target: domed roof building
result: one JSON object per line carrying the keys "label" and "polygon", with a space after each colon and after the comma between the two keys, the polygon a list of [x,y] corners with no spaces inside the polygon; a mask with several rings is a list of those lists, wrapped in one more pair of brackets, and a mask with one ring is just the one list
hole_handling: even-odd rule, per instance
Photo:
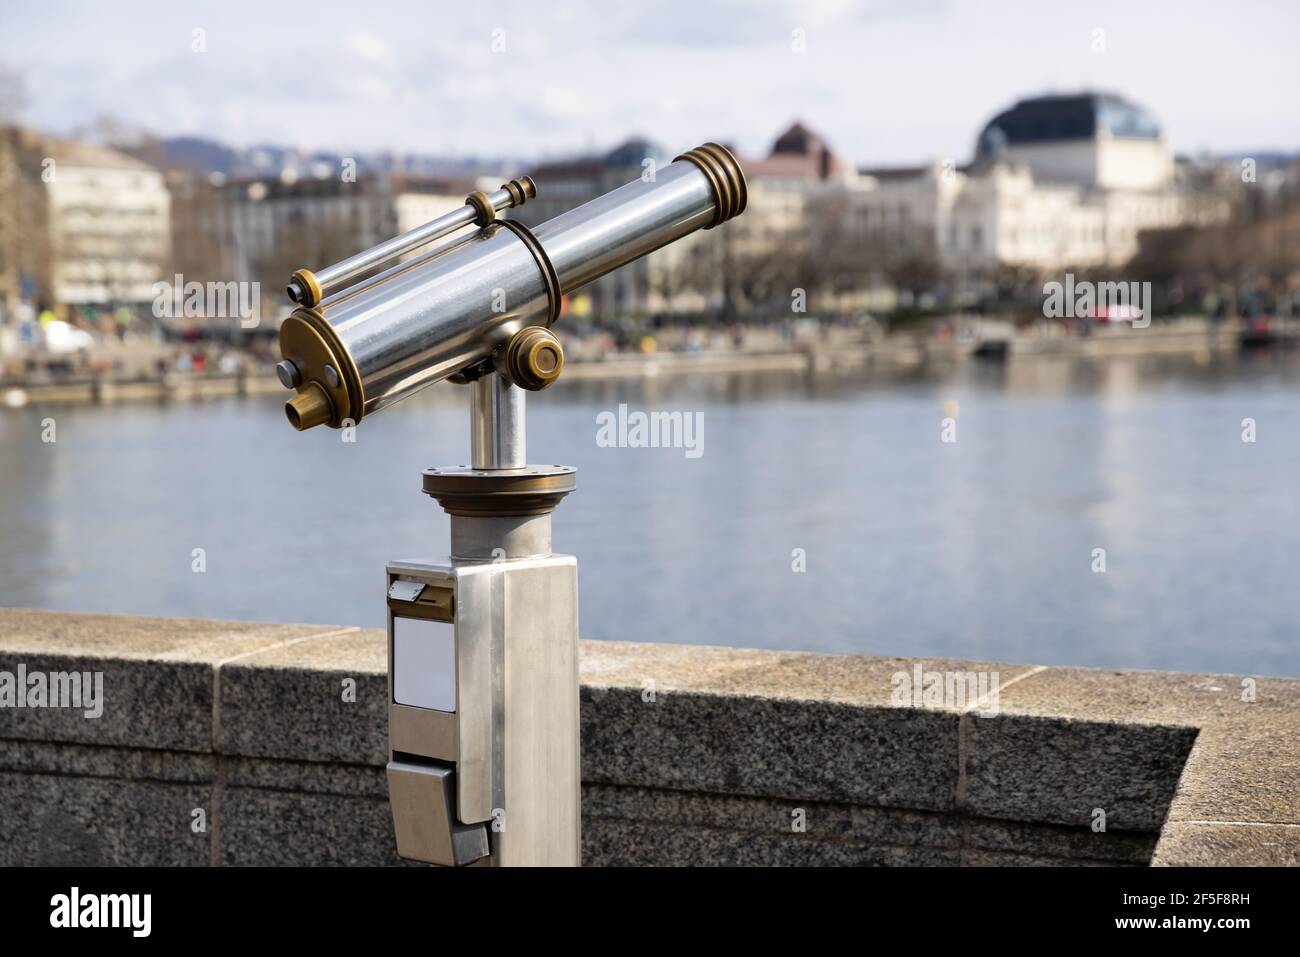
{"label": "domed roof building", "polygon": [[1173,160],[1163,141],[1159,126],[1147,110],[1117,95],[1091,92],[1067,95],[1048,95],[1024,99],[993,117],[982,129],[976,141],[975,162],[988,162],[999,158],[1027,164],[1037,179],[1047,182],[1069,182],[1092,187],[1148,189],[1165,187],[1173,177]]}
{"label": "domed roof building", "polygon": [[1066,95],[1054,94],[1024,98],[997,113],[979,129],[973,160],[964,166],[949,158],[919,169],[861,171],[865,185],[853,199],[868,230],[888,236],[904,225],[927,241],[946,272],[966,284],[1004,265],[1026,266],[1046,271],[1121,265],[1135,253],[1140,231],[1223,217],[1227,212],[1222,197],[1198,193],[1177,180],[1175,164],[1155,118],[1144,108],[1116,94],[1090,91]]}
{"label": "domed roof building", "polygon": [[767,157],[753,160],[740,158],[747,176],[768,177],[814,181],[840,177],[850,171],[838,158],[825,139],[798,120],[777,137]]}
{"label": "domed roof building", "polygon": [[1153,117],[1142,108],[1112,94],[1081,94],[1044,96],[1022,100],[993,118],[982,130],[977,143],[976,156],[984,156],[1010,145],[1037,144],[1092,139],[1100,135],[1151,140],[1160,139],[1160,130]]}
{"label": "domed roof building", "polygon": [[641,137],[633,137],[606,154],[603,159],[603,163],[606,168],[622,171],[630,168],[641,169],[646,159],[652,159],[659,165],[665,165],[673,159],[661,145]]}

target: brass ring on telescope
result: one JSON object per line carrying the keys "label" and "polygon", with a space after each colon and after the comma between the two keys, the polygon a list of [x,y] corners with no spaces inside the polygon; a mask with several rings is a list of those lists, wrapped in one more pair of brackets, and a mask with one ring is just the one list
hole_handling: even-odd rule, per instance
{"label": "brass ring on telescope", "polygon": [[489,198],[484,192],[476,190],[468,194],[465,204],[473,207],[476,212],[475,224],[481,227],[486,227],[496,219],[496,211]]}
{"label": "brass ring on telescope", "polygon": [[318,304],[322,299],[322,291],[318,281],[313,272],[305,268],[300,268],[291,275],[291,283],[296,282],[303,291],[303,297],[299,305],[309,308]]}
{"label": "brass ring on telescope", "polygon": [[747,206],[747,182],[741,166],[733,154],[719,143],[707,142],[698,149],[714,157],[730,182],[735,200],[732,209],[726,218],[733,218],[743,213]]}
{"label": "brass ring on telescope", "polygon": [[562,303],[562,293],[557,273],[544,249],[528,227],[515,220],[497,220],[498,224],[511,230],[524,244],[533,256],[542,274],[548,298],[548,317],[546,323],[548,328],[555,322],[559,315]]}
{"label": "brass ring on telescope", "polygon": [[747,185],[743,171],[733,154],[723,146],[709,142],[676,157],[674,162],[684,160],[691,162],[707,177],[714,192],[716,211],[714,221],[704,228],[710,229],[742,213],[747,205]]}
{"label": "brass ring on telescope", "polygon": [[536,196],[536,185],[530,176],[522,176],[502,184],[499,188],[507,190],[511,194],[513,207],[522,206],[527,200]]}

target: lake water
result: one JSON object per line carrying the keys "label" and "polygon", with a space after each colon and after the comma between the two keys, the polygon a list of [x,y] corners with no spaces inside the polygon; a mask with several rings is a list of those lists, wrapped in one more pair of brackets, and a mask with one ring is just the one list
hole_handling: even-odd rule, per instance
{"label": "lake water", "polygon": [[[555,547],[579,555],[582,635],[589,638],[1217,672],[1300,675],[1300,354],[1264,352],[1202,363],[1165,359],[1086,360],[1026,359],[903,378],[746,375],[564,383],[530,400],[530,459],[578,466],[578,489],[555,512]],[[445,551],[448,519],[420,490],[420,470],[467,460],[466,394],[443,384],[362,424],[352,445],[329,429],[293,434],[276,399],[0,410],[0,604],[68,610],[381,626],[385,561]],[[702,451],[597,446],[597,415],[624,402],[632,410],[681,410],[702,415]],[[955,410],[956,442],[941,442],[942,418]],[[54,416],[57,442],[41,442],[44,417]],[[1257,442],[1241,441],[1245,418],[1256,422]],[[191,571],[195,548],[205,549],[206,572]],[[1095,572],[1095,549],[1105,549],[1105,572]]]}

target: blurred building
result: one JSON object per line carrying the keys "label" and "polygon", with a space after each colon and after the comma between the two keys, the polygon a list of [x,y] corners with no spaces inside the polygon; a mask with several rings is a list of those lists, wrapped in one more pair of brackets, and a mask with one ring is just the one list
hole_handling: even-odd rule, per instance
{"label": "blurred building", "polygon": [[[857,176],[852,167],[842,163],[819,136],[797,122],[777,138],[768,156],[753,159],[737,156],[746,174],[749,200],[745,214],[731,222],[719,233],[699,231],[595,281],[577,294],[571,306],[580,314],[592,313],[604,316],[699,312],[716,307],[736,292],[728,286],[747,287],[770,279],[773,286],[789,286],[776,261],[796,262],[806,248],[809,205]],[[646,139],[632,138],[606,154],[541,165],[530,173],[538,185],[538,196],[512,215],[529,225],[538,224],[672,163],[674,155]]]}
{"label": "blurred building", "polygon": [[492,190],[501,184],[501,177],[482,180],[443,178],[398,174],[365,174],[351,181],[334,172],[324,176],[299,177],[291,175],[221,183],[215,208],[199,213],[202,228],[222,252],[224,278],[261,280],[264,303],[274,309],[282,309],[288,304],[282,292],[289,275],[299,267],[318,269],[356,253],[464,204],[467,193],[489,183]]}
{"label": "blurred building", "polygon": [[161,172],[117,150],[11,128],[0,135],[0,216],[0,291],[11,300],[44,300],[65,305],[107,306],[144,304],[154,299],[153,285],[165,272],[170,253],[170,198]]}
{"label": "blurred building", "polygon": [[164,173],[171,198],[171,267],[162,278],[171,283],[177,273],[189,280],[204,282],[228,279],[233,276],[233,258],[224,244],[218,227],[221,220],[222,193],[219,185],[221,176],[207,177],[184,169],[170,168]]}
{"label": "blurred building", "polygon": [[864,169],[854,200],[857,216],[869,235],[909,234],[922,236],[932,243],[943,269],[963,284],[1006,264],[1044,270],[1122,265],[1136,253],[1141,230],[1215,221],[1227,216],[1229,203],[1223,195],[1201,189],[1179,171],[1154,119],[1145,110],[1115,95],[1089,93],[1024,99],[989,121],[979,135],[973,160],[964,166],[949,160],[911,169]]}
{"label": "blurred building", "polygon": [[[859,170],[839,158],[822,136],[796,121],[759,157],[738,156],[749,183],[747,212],[722,230],[697,232],[602,278],[574,294],[567,306],[574,318],[768,310],[786,315],[796,299],[812,312],[886,308],[894,295],[914,299],[940,287],[977,291],[1006,266],[1043,272],[1120,266],[1138,252],[1140,232],[1222,221],[1228,215],[1233,179],[1240,193],[1242,178],[1235,163],[1174,160],[1151,114],[1115,95],[1088,93],[1023,99],[984,124],[970,162],[942,161],[909,168]],[[118,151],[10,128],[0,130],[0,303],[112,305],[150,302],[157,281],[260,281],[263,316],[285,310],[284,281],[299,266],[319,269],[458,207],[472,189],[494,190],[507,177],[399,172],[393,164],[344,177],[344,163],[255,154],[259,167],[285,163],[271,175],[232,180],[219,170],[188,169],[156,158],[167,172]],[[532,170],[539,195],[511,215],[533,226],[637,179],[652,177],[676,155],[643,138],[632,138],[606,153],[544,164]],[[1263,209],[1284,193],[1288,167],[1245,158],[1267,188],[1249,195]]]}
{"label": "blurred building", "polygon": [[[672,157],[661,146],[643,138],[631,138],[606,154],[541,164],[528,172],[537,185],[538,195],[519,209],[510,211],[509,216],[532,227],[643,176],[651,176],[656,169],[672,162]],[[674,298],[673,282],[681,273],[679,243],[653,253],[597,280],[582,289],[568,304],[578,316],[592,314],[615,316],[658,310],[663,300]]]}
{"label": "blurred building", "polygon": [[[270,177],[225,183],[221,189],[221,203],[215,227],[232,261],[232,275],[253,276],[270,267],[272,260],[284,259],[314,269],[391,237],[397,230],[397,216],[390,197],[371,176],[350,183],[335,175],[327,177],[295,178]],[[285,278],[293,271],[280,269]]]}
{"label": "blurred building", "polygon": [[45,184],[50,258],[50,282],[55,300],[68,305],[146,304],[155,298],[154,284],[164,275],[170,253],[170,197],[161,172],[122,152],[82,142],[46,138],[48,174]]}
{"label": "blurred building", "polygon": [[489,193],[496,190],[508,177],[494,176],[474,178],[438,177],[409,174],[390,174],[385,177],[386,187],[391,196],[398,233],[404,232],[430,221],[464,204],[469,193],[477,188]]}
{"label": "blurred building", "polygon": [[[823,137],[797,121],[777,137],[766,157],[738,157],[746,177],[749,200],[745,214],[728,224],[720,243],[718,270],[726,287],[726,298],[732,306],[778,303],[787,311],[798,290],[805,296],[803,309],[860,307],[870,282],[866,275],[871,270],[870,253],[844,216],[849,205],[845,199],[857,187],[859,176],[851,164],[841,161]],[[837,276],[842,277],[854,271],[856,295],[851,301],[834,294]]]}
{"label": "blurred building", "polygon": [[791,256],[805,249],[809,238],[808,223],[819,207],[818,199],[828,199],[842,193],[857,178],[852,166],[841,162],[822,138],[797,121],[776,139],[768,155],[761,158],[738,157],[746,178],[750,202],[744,215],[728,225],[733,255],[744,258],[766,258],[774,255]]}

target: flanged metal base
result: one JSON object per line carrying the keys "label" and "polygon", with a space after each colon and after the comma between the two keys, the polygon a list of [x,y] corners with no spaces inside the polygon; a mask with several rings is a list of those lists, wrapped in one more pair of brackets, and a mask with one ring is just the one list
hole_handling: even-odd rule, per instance
{"label": "flanged metal base", "polygon": [[553,511],[563,497],[576,488],[576,468],[562,465],[531,465],[516,469],[473,469],[466,466],[428,469],[423,472],[423,491],[435,498],[447,513],[454,516],[482,517],[544,515]]}

